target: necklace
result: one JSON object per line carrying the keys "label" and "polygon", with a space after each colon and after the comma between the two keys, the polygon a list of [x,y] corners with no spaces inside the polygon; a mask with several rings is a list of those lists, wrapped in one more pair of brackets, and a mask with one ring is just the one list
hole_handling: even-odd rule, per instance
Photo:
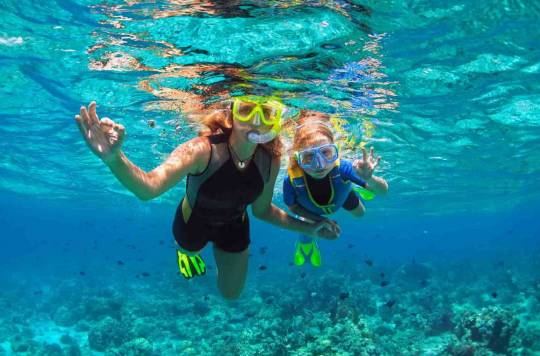
{"label": "necklace", "polygon": [[244,160],[240,160],[240,159],[237,154],[234,150],[232,146],[228,143],[229,150],[232,154],[233,157],[236,162],[237,160],[237,164],[240,169],[244,169],[245,168],[247,163],[250,161],[254,154],[253,152],[249,157]]}

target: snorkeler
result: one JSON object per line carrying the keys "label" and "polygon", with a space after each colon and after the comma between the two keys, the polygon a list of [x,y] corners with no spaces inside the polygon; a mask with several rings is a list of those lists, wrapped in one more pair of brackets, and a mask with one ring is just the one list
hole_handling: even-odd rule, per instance
{"label": "snorkeler", "polygon": [[[372,147],[369,156],[363,147],[363,159],[351,161],[339,158],[339,148],[335,143],[329,116],[321,113],[310,111],[302,111],[295,132],[292,149],[294,153],[289,162],[288,175],[283,182],[283,192],[285,204],[289,207],[290,211],[310,221],[317,222],[336,211],[342,207],[356,217],[361,217],[366,212],[362,200],[355,192],[356,189],[365,199],[370,200],[374,194],[386,194],[388,186],[385,180],[372,174],[380,161],[380,157],[374,158],[374,151]],[[321,265],[321,254],[315,237],[300,234],[295,246],[294,263],[299,266],[305,264],[305,259],[309,257],[311,264],[317,267]],[[357,185],[354,189],[351,183]]]}
{"label": "snorkeler", "polygon": [[214,112],[203,119],[202,123],[206,128],[196,137],[178,146],[163,163],[151,171],[146,172],[131,162],[121,149],[125,136],[125,127],[107,118],[99,119],[96,112],[96,103],[92,102],[88,107],[81,107],[80,114],[75,116],[80,131],[92,152],[100,158],[123,185],[141,200],[150,200],[166,192],[187,176],[186,195],[179,204],[173,226],[173,234],[179,247],[177,253],[180,272],[187,278],[204,274],[205,266],[199,253],[209,242],[213,242],[213,250],[218,272],[217,285],[224,298],[235,299],[240,295],[245,283],[248,263],[248,249],[250,242],[249,221],[246,207],[251,204],[253,215],[261,220],[314,237],[333,239],[339,235],[339,228],[329,221],[305,222],[292,217],[272,203],[274,187],[280,164],[281,142],[278,135],[281,125],[281,118],[285,107],[279,100],[271,98],[247,96],[234,99],[226,110]]}

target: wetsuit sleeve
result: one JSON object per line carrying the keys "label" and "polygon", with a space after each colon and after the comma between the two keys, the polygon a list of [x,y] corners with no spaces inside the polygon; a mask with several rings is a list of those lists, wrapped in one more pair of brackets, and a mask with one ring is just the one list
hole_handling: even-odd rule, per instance
{"label": "wetsuit sleeve", "polygon": [[353,167],[351,162],[347,160],[341,160],[340,163],[339,167],[341,176],[346,180],[348,180],[364,188],[366,188],[367,185],[365,181],[356,174]]}
{"label": "wetsuit sleeve", "polygon": [[291,206],[295,204],[296,202],[295,192],[290,180],[289,176],[286,176],[283,181],[283,195],[284,201],[287,206]]}

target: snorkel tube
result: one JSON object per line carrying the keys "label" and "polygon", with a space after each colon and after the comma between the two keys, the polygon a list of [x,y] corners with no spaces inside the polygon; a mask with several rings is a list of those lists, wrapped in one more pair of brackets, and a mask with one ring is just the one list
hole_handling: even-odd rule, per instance
{"label": "snorkel tube", "polygon": [[263,134],[262,134],[257,130],[253,130],[247,133],[247,137],[250,142],[257,144],[264,144],[269,142],[276,138],[279,131],[278,129],[272,128],[271,130]]}

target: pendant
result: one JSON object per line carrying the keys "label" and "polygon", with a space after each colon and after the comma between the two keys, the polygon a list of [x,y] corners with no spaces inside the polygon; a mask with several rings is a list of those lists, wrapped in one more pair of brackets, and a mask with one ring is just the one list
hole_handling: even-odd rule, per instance
{"label": "pendant", "polygon": [[241,161],[239,161],[238,164],[239,168],[244,168],[245,166],[245,162]]}

